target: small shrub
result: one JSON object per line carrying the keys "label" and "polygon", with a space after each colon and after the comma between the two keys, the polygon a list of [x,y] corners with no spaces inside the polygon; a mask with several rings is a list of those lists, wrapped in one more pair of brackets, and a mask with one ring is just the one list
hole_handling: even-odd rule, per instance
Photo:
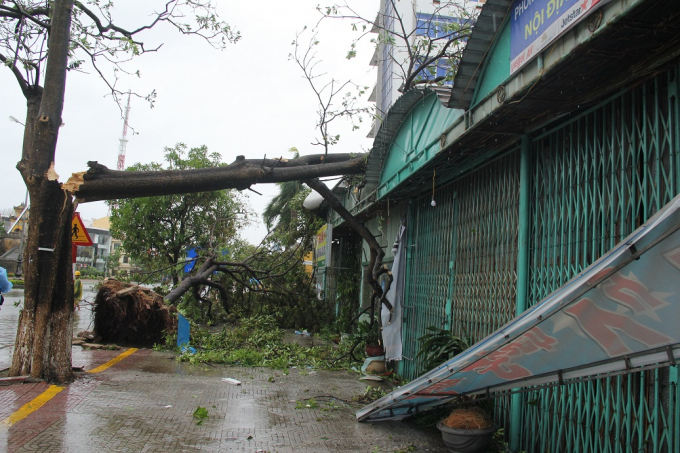
{"label": "small shrub", "polygon": [[426,328],[429,333],[419,338],[420,346],[420,350],[416,357],[422,360],[423,371],[429,371],[433,369],[467,349],[470,346],[468,341],[454,335],[448,330],[431,326]]}
{"label": "small shrub", "polygon": [[93,267],[84,267],[80,269],[79,270],[83,278],[102,278],[104,277],[104,273],[100,271]]}

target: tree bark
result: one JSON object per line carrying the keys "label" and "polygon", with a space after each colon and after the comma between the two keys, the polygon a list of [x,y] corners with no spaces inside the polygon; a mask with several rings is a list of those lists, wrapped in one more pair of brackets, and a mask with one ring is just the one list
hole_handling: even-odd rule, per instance
{"label": "tree bark", "polygon": [[24,89],[28,104],[22,158],[17,166],[28,188],[31,202],[31,224],[24,254],[25,276],[25,300],[18,327],[14,353],[9,376],[26,375],[51,381],[65,382],[72,379],[71,354],[73,303],[73,280],[71,268],[71,233],[69,228],[73,212],[71,196],[62,189],[54,169],[54,157],[63,106],[73,0],[55,0],[49,40],[49,55],[47,63],[44,90],[37,85]]}
{"label": "tree bark", "polygon": [[87,162],[91,169],[86,172],[76,173],[64,184],[64,188],[74,193],[78,200],[82,202],[179,194],[229,189],[244,190],[257,183],[272,183],[304,179],[362,173],[365,162],[364,157],[351,154],[329,154],[323,155],[304,156],[293,160],[277,159],[249,159],[239,156],[235,162],[223,167],[183,170],[126,172],[112,170],[95,162]]}

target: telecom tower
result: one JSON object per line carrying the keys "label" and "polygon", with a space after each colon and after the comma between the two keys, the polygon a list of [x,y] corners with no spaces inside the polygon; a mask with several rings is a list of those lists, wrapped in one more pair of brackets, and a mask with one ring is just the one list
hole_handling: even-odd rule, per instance
{"label": "telecom tower", "polygon": [[120,140],[119,150],[118,157],[117,166],[117,170],[121,171],[125,171],[125,158],[127,143],[128,142],[127,137],[128,123],[130,108],[130,103],[131,91],[129,91],[128,96],[127,105],[125,109],[124,122],[122,136]]}
{"label": "telecom tower", "polygon": [[[117,163],[117,170],[121,171],[125,171],[125,158],[127,143],[128,142],[127,137],[128,124],[130,108],[130,104],[131,90],[128,90],[128,96],[127,105],[125,109],[123,131],[122,136],[119,140],[119,149]],[[108,214],[110,216],[112,207],[119,207],[117,199],[109,205]]]}

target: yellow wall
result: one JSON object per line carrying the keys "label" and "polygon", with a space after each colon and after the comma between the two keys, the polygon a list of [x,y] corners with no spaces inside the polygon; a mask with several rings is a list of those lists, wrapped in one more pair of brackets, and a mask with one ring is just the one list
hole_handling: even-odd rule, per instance
{"label": "yellow wall", "polygon": [[94,219],[92,222],[92,227],[95,228],[110,230],[110,221],[108,215],[107,217],[103,217],[98,219]]}

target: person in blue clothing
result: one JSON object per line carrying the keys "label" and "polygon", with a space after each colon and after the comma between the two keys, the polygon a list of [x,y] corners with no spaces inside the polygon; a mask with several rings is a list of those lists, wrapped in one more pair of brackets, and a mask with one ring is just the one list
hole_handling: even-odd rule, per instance
{"label": "person in blue clothing", "polygon": [[7,293],[12,289],[13,285],[8,279],[6,269],[0,266],[0,307],[4,302],[4,298],[1,293]]}

